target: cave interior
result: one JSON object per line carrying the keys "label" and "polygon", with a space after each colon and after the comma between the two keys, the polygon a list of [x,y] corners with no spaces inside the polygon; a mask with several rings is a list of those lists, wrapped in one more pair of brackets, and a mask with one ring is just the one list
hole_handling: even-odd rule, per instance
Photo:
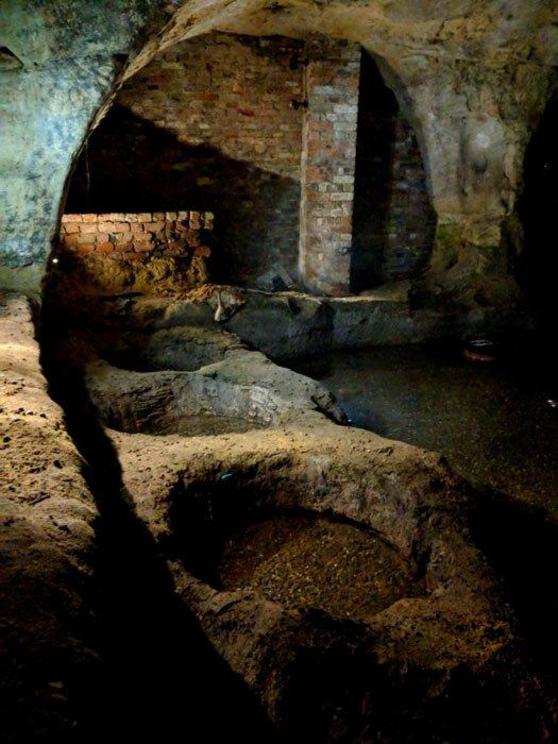
{"label": "cave interior", "polygon": [[558,741],[558,591],[554,577],[558,550],[558,372],[554,349],[558,264],[554,220],[558,207],[558,9],[555,0],[469,0],[465,2],[214,2],[121,0],[117,3],[4,1],[0,16],[0,733],[7,744],[144,740],[376,744],[519,744]]}

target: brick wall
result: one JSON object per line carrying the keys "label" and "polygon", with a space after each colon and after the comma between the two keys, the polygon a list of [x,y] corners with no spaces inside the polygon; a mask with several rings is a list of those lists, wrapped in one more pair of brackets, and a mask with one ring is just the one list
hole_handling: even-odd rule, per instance
{"label": "brick wall", "polygon": [[78,213],[178,211],[185,203],[198,211],[210,210],[218,214],[212,245],[211,271],[213,280],[252,285],[277,262],[295,276],[300,268],[307,287],[317,292],[339,294],[366,289],[384,281],[416,275],[429,261],[435,223],[421,158],[412,129],[399,112],[393,93],[386,87],[372,59],[357,46],[314,36],[305,43],[280,37],[256,38],[214,33],[180,44],[160,55],[126,84],[102,124],[94,131],[76,169],[68,197],[67,211]]}
{"label": "brick wall", "polygon": [[359,82],[361,49],[358,45],[324,39],[313,39],[307,46],[308,63],[305,76],[305,89],[308,106],[304,118],[302,153],[302,183],[300,246],[300,272],[305,285],[314,292],[335,295],[349,294],[352,232],[352,220]]}
{"label": "brick wall", "polygon": [[[183,291],[208,280],[207,260],[211,255],[209,234],[213,229],[213,213],[181,210],[179,212],[107,213],[65,214],[62,219],[61,230],[51,266],[54,270],[71,275],[77,271],[81,280],[98,289],[114,292],[147,289],[152,292],[169,287]],[[152,286],[144,287],[145,280],[150,280]]]}
{"label": "brick wall", "polygon": [[430,260],[435,230],[436,218],[428,191],[425,172],[418,144],[412,128],[399,111],[395,121],[394,154],[393,153],[391,202],[388,206],[387,233],[387,243],[384,247],[381,277],[381,281],[389,281],[417,276],[428,266]]}
{"label": "brick wall", "polygon": [[173,210],[186,203],[200,210],[211,210],[218,214],[214,241],[216,278],[250,283],[278,260],[291,272],[296,272],[298,248],[302,109],[296,106],[302,97],[301,42],[280,38],[250,38],[215,33],[181,43],[158,57],[126,83],[118,95],[115,106],[93,134],[74,177],[67,208],[75,212],[108,211]]}
{"label": "brick wall", "polygon": [[181,255],[189,253],[207,258],[211,253],[209,247],[203,243],[207,241],[206,233],[212,231],[214,218],[213,212],[181,211],[180,212],[83,214],[65,214],[62,219],[59,245],[61,250],[75,251],[82,256],[94,252],[131,260],[139,260],[146,257],[154,251],[168,255]]}

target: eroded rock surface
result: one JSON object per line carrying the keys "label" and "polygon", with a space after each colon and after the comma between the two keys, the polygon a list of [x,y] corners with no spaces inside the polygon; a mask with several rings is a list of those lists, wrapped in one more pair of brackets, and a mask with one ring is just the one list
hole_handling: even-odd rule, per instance
{"label": "eroded rock surface", "polygon": [[[448,741],[459,735],[475,741],[514,741],[518,730],[524,740],[543,740],[551,725],[546,702],[537,685],[511,611],[504,601],[499,583],[472,537],[468,518],[476,496],[436,455],[331,421],[340,415],[318,384],[275,365],[223,333],[218,343],[215,329],[207,334],[211,354],[220,348],[221,360],[194,371],[153,371],[155,358],[166,363],[180,331],[154,333],[149,351],[151,372],[136,372],[94,360],[94,346],[88,346],[85,382],[104,422],[114,426],[117,410],[121,431],[106,429],[122,466],[123,485],[138,517],[146,526],[174,578],[175,590],[186,608],[192,609],[211,644],[256,695],[280,734],[291,740],[344,741]],[[184,390],[196,388],[195,400],[217,420],[235,409],[226,389],[258,397],[261,412],[269,416],[267,428],[231,431],[172,430],[160,412],[189,415],[191,402]],[[205,330],[183,328],[183,345],[176,358],[189,369],[196,365],[185,359],[190,343],[197,361]],[[352,586],[353,595],[328,579],[328,550],[339,561],[332,575]],[[149,435],[128,423],[147,418],[154,412]],[[358,556],[370,566],[364,573],[351,562]],[[359,585],[374,595],[358,602]],[[219,409],[213,403],[221,399],[229,404]],[[321,575],[315,562],[325,561]],[[478,715],[470,716],[472,700]]]}
{"label": "eroded rock surface", "polygon": [[82,475],[83,463],[65,429],[62,410],[49,398],[39,362],[39,348],[35,340],[31,306],[25,298],[9,295],[0,295],[0,543],[1,576],[0,581],[0,687],[2,730],[6,742],[64,740],[72,731],[83,736],[82,719],[74,690],[94,673],[98,660],[92,646],[91,578],[96,507]]}
{"label": "eroded rock surface", "polygon": [[[126,731],[133,700],[153,698],[156,714],[167,716],[163,741],[180,714],[177,695],[190,694],[198,716],[213,707],[222,712],[210,730],[221,736],[223,720],[236,730],[250,723],[249,742],[271,736],[260,709],[282,740],[411,742],[468,740],[483,742],[543,741],[553,737],[553,701],[541,685],[499,581],[473,536],[471,517],[477,507],[477,494],[436,455],[347,426],[330,395],[316,382],[278,366],[224,330],[176,325],[151,333],[134,322],[111,346],[107,327],[58,335],[60,345],[47,351],[56,392],[67,404],[72,430],[90,461],[105,531],[111,534],[104,573],[113,602],[108,660],[119,681],[130,685],[117,731]],[[8,672],[2,679],[8,733],[14,741],[80,735],[85,678],[90,679],[101,702],[99,731],[106,731],[107,700],[95,671],[100,657],[91,650],[88,586],[96,509],[80,473],[82,462],[63,427],[61,410],[47,397],[27,300],[2,299],[3,461],[11,465],[1,485],[5,491],[2,546],[5,574],[2,617]],[[178,684],[157,677],[187,661],[188,675]],[[145,713],[133,723],[132,731],[155,730],[156,720]],[[212,429],[187,426],[199,414],[212,419]],[[240,430],[228,427],[232,414],[244,422]],[[140,659],[134,655],[140,638],[146,645]],[[145,669],[158,680],[155,688],[145,675]]]}
{"label": "eroded rock surface", "polygon": [[[466,527],[467,497],[463,487],[434,456],[365,433],[324,422],[218,437],[166,437],[164,449],[156,439],[142,435],[111,434],[124,467],[124,481],[141,517],[152,530],[172,565],[181,596],[194,610],[213,644],[259,695],[278,728],[291,733],[297,730],[290,718],[296,707],[291,698],[299,697],[299,712],[306,711],[309,729],[321,730],[324,741],[337,740],[334,710],[339,707],[342,733],[353,741],[373,724],[390,740],[430,740],[442,738],[444,714],[431,712],[447,697],[459,708],[467,696],[484,692],[498,709],[482,712],[492,720],[485,724],[506,740],[504,709],[533,704],[522,698],[531,685],[520,665],[512,618],[499,597],[498,587],[479,551],[473,546]],[[273,514],[309,517],[313,514],[331,515],[376,531],[411,568],[424,592],[403,588],[403,596],[366,619],[354,609],[343,616],[332,602],[327,611],[316,597],[287,600],[256,585],[234,588],[211,578],[211,546],[239,522],[274,518]],[[379,677],[391,711],[384,719],[364,703]],[[341,691],[332,683],[348,663],[366,669],[360,690],[354,690],[352,678]],[[322,673],[327,678],[316,709],[304,707],[303,685],[319,686]],[[463,710],[449,726],[468,726],[472,735],[483,741],[482,723],[469,721]],[[534,736],[538,724],[529,715],[520,724]],[[409,677],[414,681],[410,702],[404,691]],[[461,679],[463,690],[453,693],[455,675]],[[341,553],[339,575],[348,569]],[[409,707],[400,721],[402,698]],[[358,699],[365,713],[354,712]]]}

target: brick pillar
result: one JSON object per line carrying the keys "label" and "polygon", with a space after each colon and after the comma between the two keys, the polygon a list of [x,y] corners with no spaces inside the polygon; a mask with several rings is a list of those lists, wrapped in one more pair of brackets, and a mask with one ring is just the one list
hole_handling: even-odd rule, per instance
{"label": "brick pillar", "polygon": [[350,293],[350,254],[352,238],[352,220],[361,50],[359,45],[320,38],[309,41],[307,45],[307,65],[305,71],[305,90],[308,107],[305,113],[301,168],[301,206],[299,268],[301,277],[307,289],[316,293],[328,295],[345,295]]}

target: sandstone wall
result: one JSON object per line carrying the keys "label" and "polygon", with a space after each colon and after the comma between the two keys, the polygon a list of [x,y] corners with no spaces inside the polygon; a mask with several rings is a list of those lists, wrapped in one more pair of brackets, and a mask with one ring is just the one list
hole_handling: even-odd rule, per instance
{"label": "sandstone wall", "polygon": [[88,738],[83,726],[84,707],[75,696],[87,688],[85,680],[99,679],[100,663],[95,644],[98,619],[92,600],[94,593],[93,570],[96,557],[95,526],[99,518],[97,507],[84,478],[84,464],[66,430],[63,410],[50,398],[42,369],[31,304],[24,297],[0,293],[0,561],[2,567],[0,585],[0,706],[2,737],[5,742],[60,741]]}

